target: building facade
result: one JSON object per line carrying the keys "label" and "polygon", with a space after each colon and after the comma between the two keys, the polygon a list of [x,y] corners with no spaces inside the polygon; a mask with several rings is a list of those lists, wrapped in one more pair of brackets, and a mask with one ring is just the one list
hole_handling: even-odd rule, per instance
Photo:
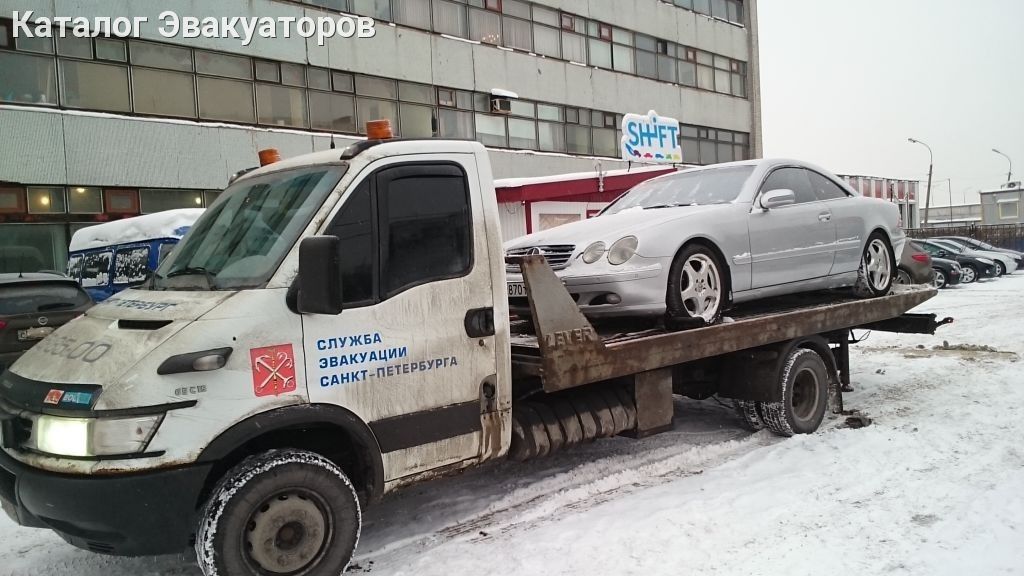
{"label": "building facade", "polygon": [[1024,204],[1024,186],[1019,182],[1011,182],[998,189],[993,190],[981,191],[979,195],[981,200],[980,204],[982,220],[985,225],[1012,224],[1024,224],[1024,212],[1021,211]]}
{"label": "building facade", "polygon": [[[9,256],[0,255],[0,269],[64,269],[68,242],[75,229],[101,221],[174,208],[207,206],[226,185],[230,174],[255,164],[257,150],[274,146],[286,157],[347,144],[359,138],[367,119],[389,118],[400,137],[476,138],[490,148],[496,177],[519,177],[626,168],[618,158],[621,115],[651,110],[680,119],[685,164],[707,164],[761,155],[756,0],[306,0],[211,0],[169,4],[155,0],[116,4],[132,13],[105,13],[113,3],[66,0],[0,0],[0,183],[0,236]],[[330,38],[322,47],[312,38],[255,38],[248,47],[238,39],[162,37],[158,15],[168,9],[194,17],[319,17],[340,12],[376,18],[374,38]],[[40,17],[147,17],[138,37],[40,38],[14,37],[14,10]],[[496,110],[494,94],[515,93],[506,110]]]}
{"label": "building facade", "polygon": [[962,204],[949,206],[933,206],[921,209],[923,227],[952,227],[976,225],[981,224],[983,220],[981,204]]}

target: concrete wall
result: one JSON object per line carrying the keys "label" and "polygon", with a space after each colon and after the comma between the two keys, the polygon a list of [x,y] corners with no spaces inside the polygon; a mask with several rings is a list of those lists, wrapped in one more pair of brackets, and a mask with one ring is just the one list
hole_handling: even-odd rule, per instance
{"label": "concrete wall", "polygon": [[[981,203],[983,224],[1015,224],[1024,223],[1024,190],[1017,189],[1011,190],[992,192],[986,192],[981,194]],[[1000,218],[1000,204],[1009,203],[1012,205],[1016,201],[1016,206],[1017,218]],[[1012,208],[1005,208],[1003,209],[1012,211]]]}

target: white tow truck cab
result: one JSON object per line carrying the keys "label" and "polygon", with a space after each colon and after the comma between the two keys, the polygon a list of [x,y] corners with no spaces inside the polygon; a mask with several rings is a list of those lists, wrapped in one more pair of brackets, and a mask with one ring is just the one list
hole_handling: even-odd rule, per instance
{"label": "white tow truck cab", "polygon": [[[497,205],[487,153],[479,142],[372,140],[269,164],[238,177],[143,285],[117,294],[40,342],[0,378],[0,499],[9,515],[22,525],[51,528],[73,545],[105,554],[144,555],[179,551],[193,543],[204,574],[340,574],[352,558],[361,525],[360,509],[395,487],[507,455],[526,460],[599,436],[650,434],[671,427],[673,392],[705,395],[709,384],[685,368],[700,360],[700,374],[721,373],[732,379],[716,390],[741,402],[743,421],[785,433],[814,431],[824,415],[827,397],[840,404],[839,381],[848,381],[846,346],[849,329],[865,322],[886,323],[935,293],[925,288],[875,300],[805,307],[745,322],[607,341],[588,323],[540,256],[521,259],[537,334],[511,334]],[[899,329],[935,329],[933,318],[904,320]],[[513,396],[525,399],[513,420]]]}

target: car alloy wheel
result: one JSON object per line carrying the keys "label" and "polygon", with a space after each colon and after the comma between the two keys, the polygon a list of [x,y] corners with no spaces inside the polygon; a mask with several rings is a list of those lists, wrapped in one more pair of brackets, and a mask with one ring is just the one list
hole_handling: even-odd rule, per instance
{"label": "car alloy wheel", "polygon": [[913,284],[912,278],[910,276],[906,271],[900,269],[895,280],[895,284],[905,285],[909,285]]}
{"label": "car alloy wheel", "polygon": [[995,261],[996,277],[1002,277],[1006,272],[1005,265],[999,260]]}
{"label": "car alloy wheel", "polygon": [[680,291],[683,306],[688,314],[695,318],[699,317],[710,323],[716,318],[722,303],[722,285],[718,268],[713,259],[703,253],[694,253],[687,259],[682,269]]}
{"label": "car alloy wheel", "polygon": [[889,284],[890,279],[892,272],[892,265],[889,256],[889,251],[887,246],[882,238],[875,238],[870,243],[864,255],[864,269],[866,273],[867,279],[873,289],[877,291],[884,291]]}
{"label": "car alloy wheel", "polygon": [[961,273],[962,274],[961,279],[962,283],[972,283],[976,280],[977,276],[975,269],[971,266],[964,266]]}
{"label": "car alloy wheel", "polygon": [[934,287],[939,289],[944,288],[947,282],[946,277],[943,271],[937,268],[932,270],[934,270],[934,274],[932,284]]}

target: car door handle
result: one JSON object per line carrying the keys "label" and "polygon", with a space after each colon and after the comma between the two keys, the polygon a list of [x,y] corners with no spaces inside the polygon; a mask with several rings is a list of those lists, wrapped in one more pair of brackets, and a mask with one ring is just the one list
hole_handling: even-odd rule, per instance
{"label": "car door handle", "polygon": [[818,217],[819,221],[824,222],[828,222],[830,221],[832,217],[831,213],[827,212],[823,212],[818,215]]}

